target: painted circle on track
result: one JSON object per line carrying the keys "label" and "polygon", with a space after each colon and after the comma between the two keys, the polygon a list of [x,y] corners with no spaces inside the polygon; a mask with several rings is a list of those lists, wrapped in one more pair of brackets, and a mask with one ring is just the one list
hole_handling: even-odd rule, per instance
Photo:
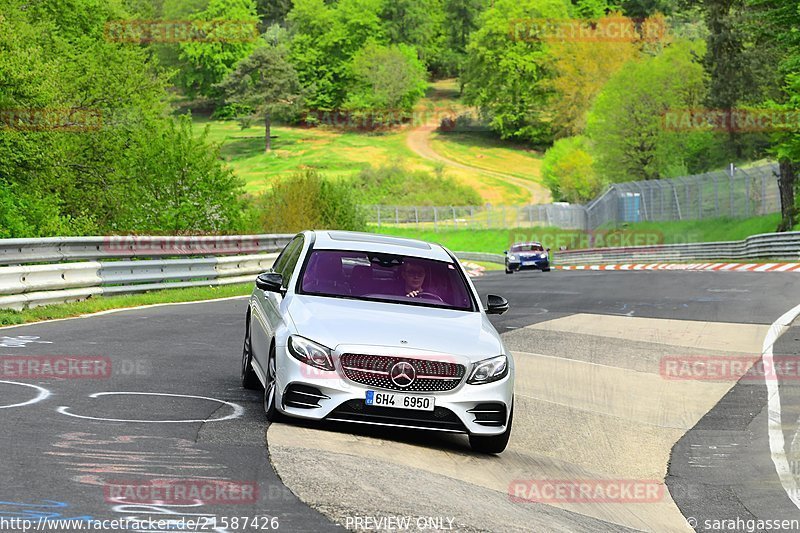
{"label": "painted circle on track", "polygon": [[35,404],[44,400],[50,396],[51,392],[48,390],[36,385],[11,381],[0,380],[0,383],[15,385],[32,388],[38,391],[37,396],[28,401],[9,405],[0,405],[0,409],[5,409],[10,408],[21,407]]}
{"label": "painted circle on track", "polygon": [[123,419],[96,417],[81,415],[69,412],[69,407],[65,406],[61,406],[56,409],[58,413],[73,417],[90,420],[116,422],[143,423],[187,423],[210,422],[217,422],[235,419],[241,417],[244,412],[243,407],[237,404],[210,397],[191,395],[146,392],[102,392],[92,394],[88,397],[93,399],[103,396],[135,395],[144,396],[155,396],[197,399],[201,400],[210,401],[229,406],[233,409],[233,413],[220,418],[196,419],[172,420],[152,420],[130,419]]}

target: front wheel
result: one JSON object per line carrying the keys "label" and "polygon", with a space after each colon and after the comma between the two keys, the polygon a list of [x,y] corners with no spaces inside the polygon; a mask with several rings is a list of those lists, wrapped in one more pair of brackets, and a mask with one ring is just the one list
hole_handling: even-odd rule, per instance
{"label": "front wheel", "polygon": [[268,422],[275,422],[281,420],[281,415],[276,406],[276,393],[277,389],[276,376],[276,355],[274,346],[270,351],[267,369],[266,381],[264,389],[264,408]]}
{"label": "front wheel", "polygon": [[243,348],[241,370],[241,382],[244,389],[257,390],[261,388],[261,384],[255,372],[252,367],[252,357],[251,334],[250,316],[248,312],[246,323],[246,328]]}
{"label": "front wheel", "polygon": [[513,418],[513,404],[506,429],[501,435],[491,436],[470,435],[469,440],[472,450],[479,453],[492,454],[497,454],[501,453],[506,449],[511,433]]}
{"label": "front wheel", "polygon": [[508,274],[512,274],[515,272],[512,270],[507,266],[505,268],[505,273]]}

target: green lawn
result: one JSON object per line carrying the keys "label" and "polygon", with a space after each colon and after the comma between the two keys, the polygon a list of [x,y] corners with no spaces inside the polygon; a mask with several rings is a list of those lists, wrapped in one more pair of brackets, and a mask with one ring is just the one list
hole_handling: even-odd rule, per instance
{"label": "green lawn", "polygon": [[[778,214],[746,219],[722,219],[628,224],[617,228],[617,233],[622,229],[622,235],[632,235],[634,240],[638,238],[642,244],[655,240],[663,244],[741,240],[751,235],[774,232],[780,219]],[[496,253],[502,253],[511,243],[527,240],[534,240],[549,243],[564,242],[578,235],[578,232],[549,227],[494,229],[445,229],[439,230],[381,226],[372,226],[370,230],[378,233],[413,238],[440,243],[454,251],[466,251]],[[611,228],[604,228],[595,232],[595,238],[601,240],[608,234]],[[611,239],[605,237],[610,243]]]}
{"label": "green lawn", "polygon": [[108,310],[146,305],[207,300],[246,295],[250,294],[253,288],[253,283],[162,290],[138,294],[103,297],[95,297],[79,302],[38,307],[22,311],[0,310],[0,325],[14,325],[47,320],[73,317]]}
{"label": "green lawn", "polygon": [[434,149],[443,156],[463,164],[496,172],[500,172],[536,182],[540,182],[543,154],[531,149],[501,140],[487,132],[437,132],[432,135],[431,144]]}

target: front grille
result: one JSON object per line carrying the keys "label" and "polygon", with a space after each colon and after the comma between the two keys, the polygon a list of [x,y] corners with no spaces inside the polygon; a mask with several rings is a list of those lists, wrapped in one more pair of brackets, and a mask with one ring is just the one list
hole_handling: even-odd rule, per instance
{"label": "front grille", "polygon": [[305,385],[299,384],[292,384],[287,389],[283,396],[283,400],[284,406],[305,409],[312,409],[321,407],[318,401],[331,398],[326,395],[322,394],[319,389]]}
{"label": "front grille", "polygon": [[502,427],[506,422],[506,408],[505,404],[499,403],[483,403],[477,405],[472,409],[468,410],[469,413],[473,414],[475,423],[486,426],[495,427]]}
{"label": "front grille", "polygon": [[365,400],[353,399],[345,402],[330,413],[325,419],[330,421],[353,422],[380,424],[463,433],[467,432],[459,418],[451,411],[442,407],[435,407],[434,411],[422,411],[379,407],[366,405]]}
{"label": "front grille", "polygon": [[[392,356],[387,356],[352,354],[343,354],[340,359],[345,376],[355,382],[377,388],[417,392],[443,392],[455,389],[463,378],[466,370],[464,366],[454,363],[414,359]],[[394,365],[402,361],[412,365],[416,374],[416,378],[409,386],[403,387],[396,385],[390,378],[390,371]]]}

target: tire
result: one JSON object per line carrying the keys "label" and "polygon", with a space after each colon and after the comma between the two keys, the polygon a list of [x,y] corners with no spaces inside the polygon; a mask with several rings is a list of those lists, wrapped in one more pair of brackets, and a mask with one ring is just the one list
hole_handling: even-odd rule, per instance
{"label": "tire", "polygon": [[274,346],[270,351],[266,375],[266,381],[264,389],[264,409],[267,419],[270,423],[282,420],[283,418],[276,405],[276,394],[277,390],[276,381],[276,356]]}
{"label": "tire", "polygon": [[514,272],[513,270],[509,269],[507,265],[506,265],[505,269],[505,273],[508,274],[513,274]]}
{"label": "tire", "polygon": [[499,435],[493,436],[488,436],[470,435],[469,440],[471,448],[475,452],[487,454],[500,454],[506,449],[511,433],[513,418],[513,405],[505,432]]}
{"label": "tire", "polygon": [[543,272],[550,272],[551,270],[550,266],[542,269]]}
{"label": "tire", "polygon": [[251,390],[257,390],[261,389],[261,384],[255,372],[252,367],[251,328],[250,323],[250,314],[248,313],[246,321],[246,329],[243,349],[241,369],[241,383],[243,388]]}

